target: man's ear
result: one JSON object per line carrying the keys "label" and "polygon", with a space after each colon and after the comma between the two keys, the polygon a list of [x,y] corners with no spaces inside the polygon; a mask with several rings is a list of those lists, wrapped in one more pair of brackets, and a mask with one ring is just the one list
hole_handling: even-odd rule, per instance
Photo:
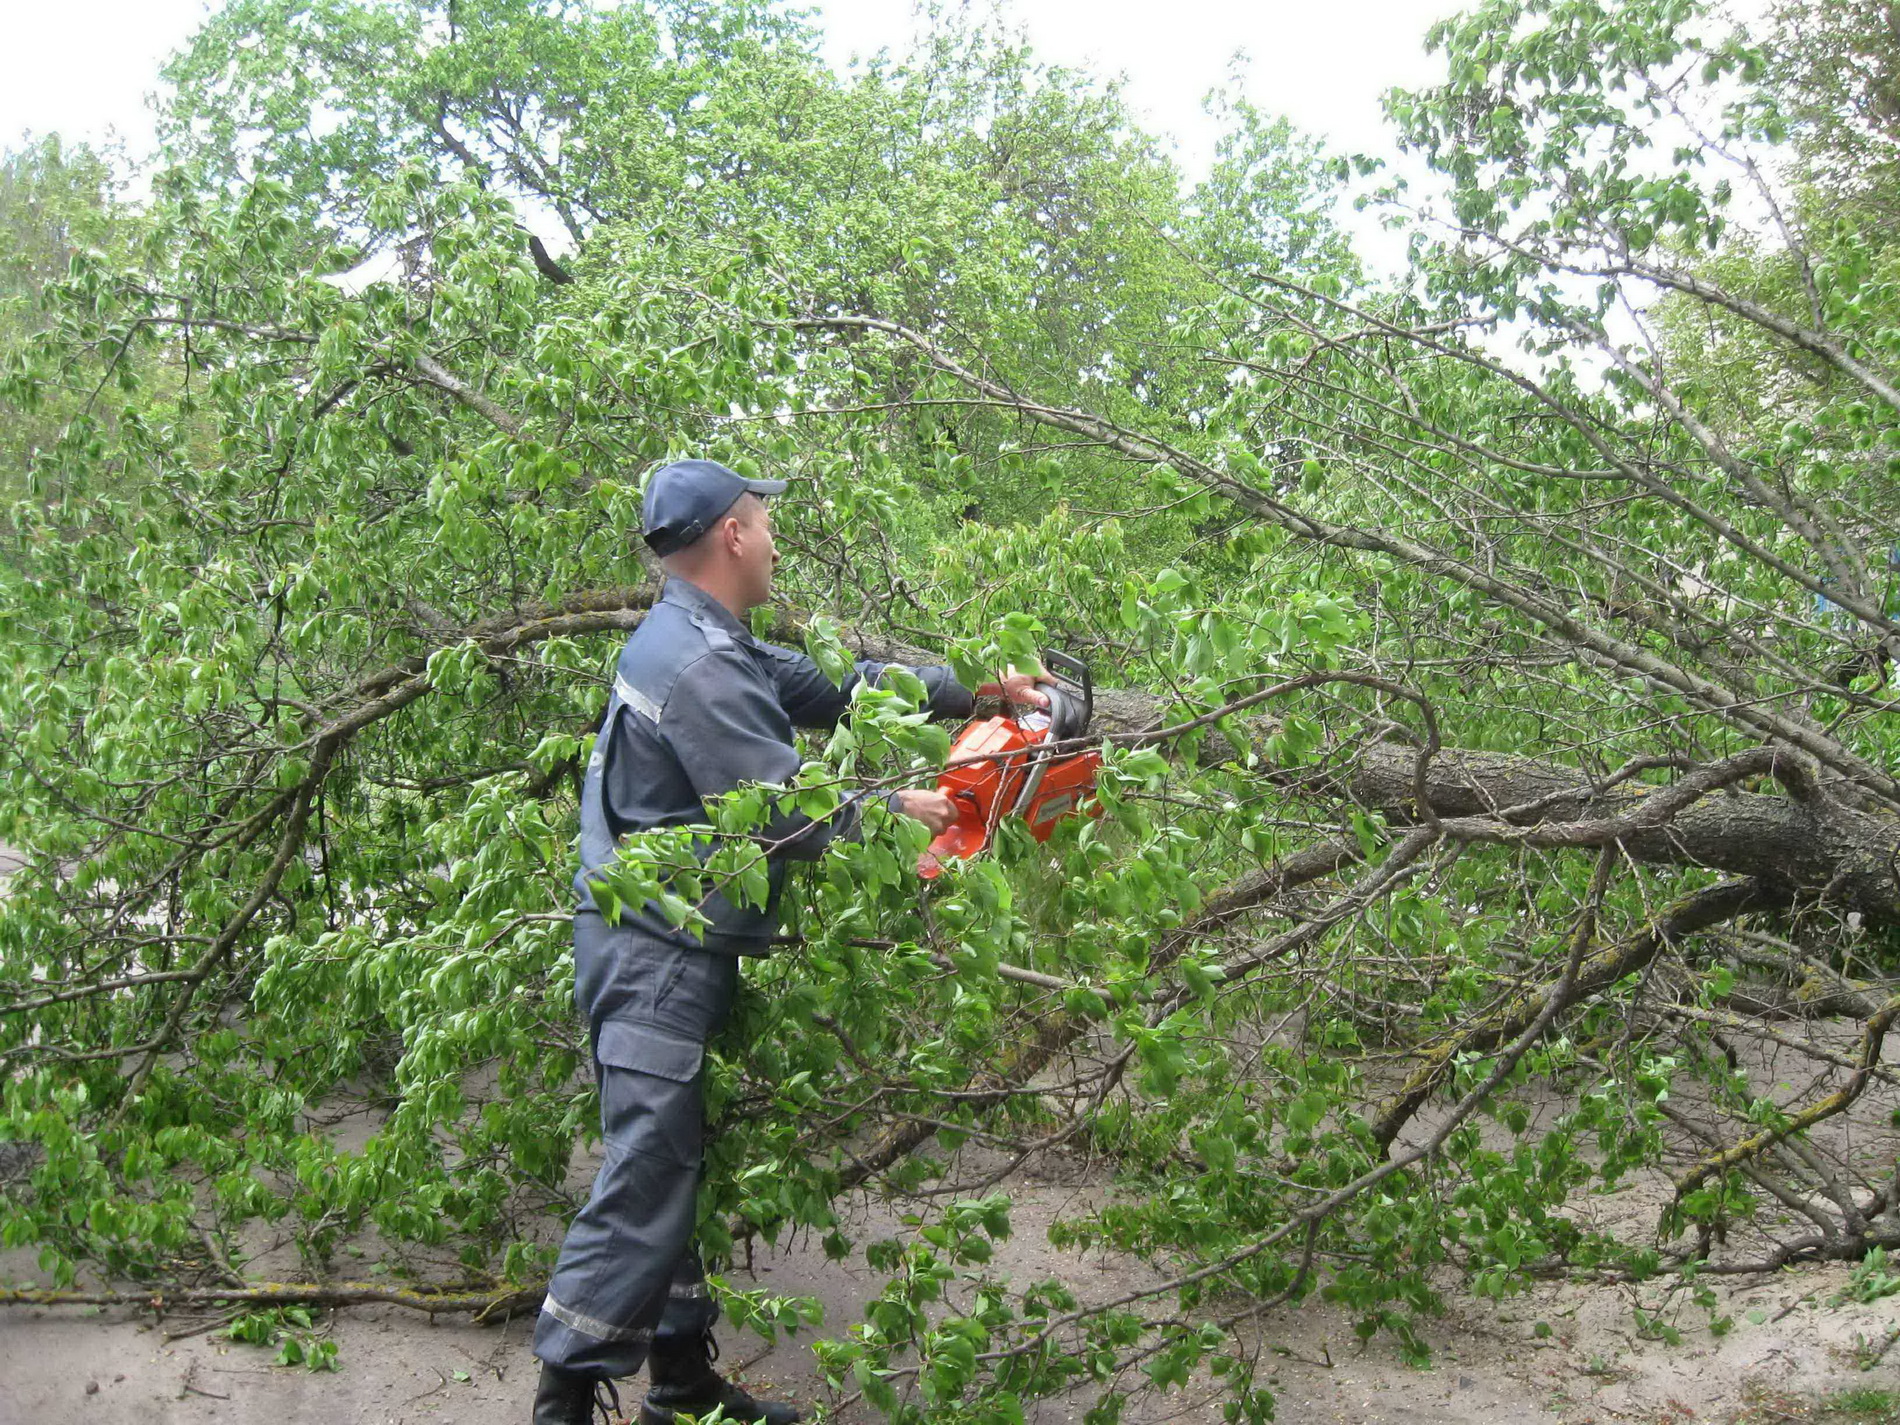
{"label": "man's ear", "polygon": [[742,522],[736,517],[728,515],[721,518],[718,528],[721,546],[732,556],[737,557],[744,533]]}

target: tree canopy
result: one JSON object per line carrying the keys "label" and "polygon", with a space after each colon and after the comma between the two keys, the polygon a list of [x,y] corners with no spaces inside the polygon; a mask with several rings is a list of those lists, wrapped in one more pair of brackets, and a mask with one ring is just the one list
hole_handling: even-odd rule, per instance
{"label": "tree canopy", "polygon": [[[745,0],[230,0],[166,69],[168,166],[145,205],[122,209],[92,159],[47,146],[0,169],[0,218],[13,249],[0,319],[11,489],[0,569],[0,839],[19,851],[0,925],[0,1234],[68,1283],[82,1264],[173,1289],[237,1291],[260,1223],[291,1233],[316,1284],[365,1241],[417,1289],[479,1304],[532,1298],[546,1275],[573,1148],[596,1122],[567,946],[577,787],[617,646],[656,594],[635,542],[642,475],[686,453],[797,480],[780,507],[783,600],[760,624],[835,668],[851,649],[950,659],[973,681],[1050,643],[1086,655],[1103,685],[1101,810],[1041,846],[1017,834],[921,891],[916,825],[885,817],[799,877],[783,950],[760,966],[711,1073],[722,1132],[701,1209],[710,1248],[808,1227],[888,1280],[865,1320],[821,1327],[825,1371],[896,1420],[1007,1421],[1038,1395],[1090,1388],[1092,1420],[1115,1419],[1131,1388],[1216,1372],[1238,1419],[1271,1415],[1249,1345],[1274,1307],[1321,1290],[1414,1351],[1448,1281],[1498,1296],[1548,1272],[1654,1280],[1707,1305],[1706,1277],[1900,1245],[1886,1034],[1899,1009],[1900,306],[1894,292],[1891,41],[1880,6],[1829,0],[1751,36],[1684,0],[1489,0],[1431,30],[1443,80],[1387,99],[1397,164],[1334,155],[1242,101],[1208,176],[1188,184],[1107,83],[1046,65],[1007,35],[944,15],[920,52],[836,74],[794,12]],[[1055,1231],[1162,1262],[1166,1285],[1112,1302],[986,1275],[1009,1178],[957,1155],[970,1142],[1022,1161],[1081,1144],[1114,1166],[1117,1193]],[[822,817],[860,786],[930,783],[948,742],[899,687],[868,689],[787,790],[747,789],[709,812],[715,875],[744,894],[759,878],[752,827],[780,794]],[[706,879],[679,833],[630,840],[614,888],[691,920]],[[1660,1219],[1618,1231],[1577,1208],[1584,1195],[1641,1179],[1666,1184]],[[864,1188],[908,1201],[907,1236],[851,1243],[837,1204]],[[1408,238],[1404,269],[1383,274],[1354,251],[1351,193]],[[802,1315],[731,1277],[728,1310],[770,1329]],[[334,1130],[341,1105],[368,1105],[375,1131],[351,1147]]]}

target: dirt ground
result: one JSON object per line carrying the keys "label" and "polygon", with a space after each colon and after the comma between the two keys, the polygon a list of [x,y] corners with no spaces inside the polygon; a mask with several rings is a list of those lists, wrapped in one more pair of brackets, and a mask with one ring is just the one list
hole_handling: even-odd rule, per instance
{"label": "dirt ground", "polygon": [[[1743,1425],[1814,1421],[1835,1425],[1889,1425],[1900,1420],[1900,1342],[1871,1370],[1860,1369],[1868,1354],[1900,1329],[1900,1294],[1866,1305],[1833,1305],[1849,1269],[1829,1265],[1734,1281],[1721,1289],[1734,1329],[1716,1339],[1699,1308],[1680,1313],[1681,1345],[1638,1338],[1632,1291],[1611,1287],[1547,1286],[1497,1305],[1472,1301],[1447,1282],[1450,1311],[1426,1327],[1434,1358],[1428,1370],[1406,1366],[1389,1338],[1361,1347],[1346,1314],[1316,1299],[1266,1320],[1257,1343],[1278,1398],[1279,1421],[1395,1425],[1466,1421],[1478,1425],[1670,1425],[1697,1420]],[[320,1322],[340,1347],[336,1374],[273,1366],[271,1352],[206,1334],[167,1339],[204,1322],[112,1309],[0,1309],[0,1425],[197,1425],[513,1425],[526,1420],[536,1374],[527,1319],[485,1328],[446,1318],[434,1323],[400,1308],[354,1308]],[[1048,1223],[1104,1189],[1091,1173],[1057,1169],[1012,1181],[1014,1236],[997,1251],[996,1270],[1024,1280],[1060,1275],[1086,1300],[1111,1297],[1154,1277],[1139,1263],[1109,1255],[1059,1253],[1046,1242]],[[815,1244],[801,1242],[755,1259],[756,1285],[821,1298],[833,1330],[847,1323],[879,1283],[860,1258],[830,1264]],[[753,1388],[823,1405],[829,1400],[804,1339],[769,1350],[756,1338],[726,1334],[724,1359]],[[1134,1400],[1125,1419],[1211,1425],[1221,1419],[1219,1397],[1210,1390]],[[1080,1395],[1040,1404],[1031,1417],[1040,1425],[1079,1421],[1089,1399]],[[884,1207],[862,1200],[854,1210],[860,1244],[894,1223]],[[32,1253],[0,1254],[0,1279],[19,1285],[35,1279]],[[843,1423],[876,1419],[860,1405],[827,1417]]]}

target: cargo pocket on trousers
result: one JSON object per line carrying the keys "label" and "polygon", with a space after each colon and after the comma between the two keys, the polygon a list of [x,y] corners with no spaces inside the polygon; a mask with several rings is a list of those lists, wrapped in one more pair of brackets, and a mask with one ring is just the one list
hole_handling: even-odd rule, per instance
{"label": "cargo pocket on trousers", "polygon": [[655,1075],[677,1083],[688,1083],[698,1075],[703,1059],[704,1045],[695,1039],[674,1033],[645,1021],[607,1020],[600,1025],[596,1048],[597,1056],[603,1064]]}
{"label": "cargo pocket on trousers", "polygon": [[600,1097],[603,1135],[611,1149],[661,1159],[686,1168],[697,1168],[703,1149],[703,1105],[699,1078],[705,1047],[697,1040],[674,1034],[643,1021],[611,1020],[601,1023],[595,1049],[601,1065]]}

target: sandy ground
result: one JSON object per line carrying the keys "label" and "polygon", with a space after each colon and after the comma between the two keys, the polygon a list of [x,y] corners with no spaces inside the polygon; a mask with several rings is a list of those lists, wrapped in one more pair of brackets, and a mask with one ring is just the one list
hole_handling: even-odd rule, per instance
{"label": "sandy ground", "polygon": [[[1450,1311],[1425,1329],[1435,1357],[1429,1370],[1407,1367],[1388,1338],[1362,1348],[1345,1313],[1317,1300],[1267,1319],[1256,1346],[1279,1399],[1279,1421],[1511,1425],[1807,1419],[1784,1408],[1849,1389],[1900,1389],[1900,1343],[1872,1372],[1859,1369],[1858,1351],[1900,1329],[1900,1294],[1869,1305],[1832,1305],[1848,1269],[1810,1267],[1721,1287],[1735,1329],[1717,1340],[1699,1308],[1680,1313],[1681,1346],[1637,1338],[1630,1289],[1552,1285],[1495,1305],[1471,1301],[1447,1282]],[[499,1425],[525,1421],[536,1375],[526,1319],[483,1328],[445,1318],[434,1325],[401,1308],[357,1308],[329,1315],[322,1327],[338,1342],[340,1371],[329,1375],[273,1366],[270,1352],[205,1335],[167,1340],[200,1321],[174,1318],[160,1323],[128,1309],[8,1309],[0,1315],[0,1425],[157,1425],[161,1422],[241,1422],[252,1425]],[[1102,1189],[1080,1169],[1012,1180],[1014,1236],[998,1250],[995,1269],[1023,1281],[1059,1274],[1086,1300],[1111,1297],[1155,1277],[1141,1264],[1112,1256],[1058,1252],[1047,1243],[1047,1224]],[[756,1258],[752,1284],[822,1299],[830,1329],[841,1329],[880,1282],[859,1257],[830,1264],[814,1244],[800,1243]],[[754,1388],[820,1404],[829,1400],[804,1339],[769,1350],[759,1339],[727,1332],[724,1358]],[[1126,1420],[1211,1425],[1221,1419],[1218,1394],[1208,1389],[1134,1400]],[[1037,1425],[1079,1421],[1089,1399],[1082,1393],[1035,1407]],[[894,1223],[886,1208],[862,1201],[853,1210],[860,1244]],[[35,1277],[31,1253],[0,1254],[0,1278],[22,1283]],[[1766,1394],[1784,1403],[1780,1413],[1741,1412]],[[828,1418],[851,1423],[877,1418],[857,1405]]]}

